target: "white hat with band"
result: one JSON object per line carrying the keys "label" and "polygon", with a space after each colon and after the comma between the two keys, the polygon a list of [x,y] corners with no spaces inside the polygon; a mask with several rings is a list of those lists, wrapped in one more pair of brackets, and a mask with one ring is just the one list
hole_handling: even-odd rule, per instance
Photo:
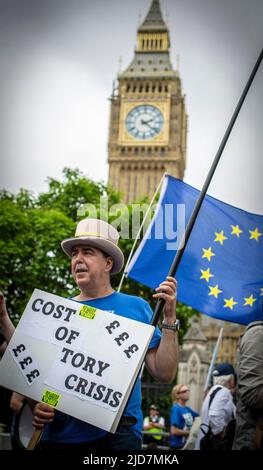
{"label": "white hat with band", "polygon": [[85,218],[78,223],[74,237],[63,240],[61,246],[64,252],[70,257],[74,246],[87,245],[94,247],[102,251],[113,258],[113,267],[110,273],[115,274],[121,271],[124,263],[124,256],[121,250],[118,246],[119,234],[117,230],[111,225],[102,220],[89,218]]}

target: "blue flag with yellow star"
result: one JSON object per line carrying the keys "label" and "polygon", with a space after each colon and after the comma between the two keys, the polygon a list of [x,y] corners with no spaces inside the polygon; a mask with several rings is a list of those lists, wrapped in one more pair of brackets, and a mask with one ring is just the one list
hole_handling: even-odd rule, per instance
{"label": "blue flag with yellow star", "polygon": [[[178,300],[214,318],[242,324],[246,324],[263,318],[262,304],[263,298],[263,216],[250,213],[222,202],[210,196],[206,195],[199,213],[176,274],[176,278],[178,282]],[[140,245],[131,261],[127,271],[129,277],[151,288],[157,287],[166,277],[175,255],[183,231],[181,227],[185,212],[185,227],[190,217],[200,192],[187,184],[167,174],[164,182],[158,205],[153,219]]]}

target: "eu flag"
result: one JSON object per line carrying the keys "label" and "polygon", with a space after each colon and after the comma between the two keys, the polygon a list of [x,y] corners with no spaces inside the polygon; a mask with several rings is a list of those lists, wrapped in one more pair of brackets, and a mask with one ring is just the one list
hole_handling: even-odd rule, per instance
{"label": "eu flag", "polygon": [[[207,195],[204,200],[177,271],[176,276],[178,283],[178,300],[214,318],[242,324],[246,324],[263,318],[262,302],[263,294],[263,216],[252,214],[227,204]],[[190,217],[200,192],[187,184],[167,174],[165,178],[157,209],[153,219],[144,238],[136,252],[128,268],[128,276],[133,279],[152,288],[157,287],[166,277],[176,252],[176,238],[180,230],[176,208],[178,204],[184,205],[186,225]]]}

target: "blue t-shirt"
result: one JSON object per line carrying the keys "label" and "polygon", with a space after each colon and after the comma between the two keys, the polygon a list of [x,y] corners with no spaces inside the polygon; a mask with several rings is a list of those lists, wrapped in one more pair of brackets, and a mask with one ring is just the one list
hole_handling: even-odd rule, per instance
{"label": "blue t-shirt", "polygon": [[[102,437],[108,433],[96,427],[60,412],[56,411],[54,421],[50,424],[45,426],[43,440],[49,440],[61,443],[73,443],[91,441]],[[102,310],[106,310],[118,315],[145,323],[150,324],[153,313],[148,303],[144,300],[138,297],[128,295],[121,293],[114,292],[108,296],[101,298],[80,302]],[[124,416],[132,416],[136,418],[137,422],[131,429],[137,437],[141,437],[143,418],[141,407],[141,382],[139,377],[136,382],[131,396],[124,412]],[[161,335],[159,328],[157,327],[150,343],[149,349],[157,348],[159,346]]]}
{"label": "blue t-shirt", "polygon": [[[170,417],[170,422],[171,426],[174,426],[182,430],[190,429],[192,427],[195,416],[196,417],[200,415],[189,407],[186,406],[184,407],[177,403],[172,406]],[[170,435],[170,443],[171,447],[178,448],[182,448],[186,440],[186,437],[182,436]]]}

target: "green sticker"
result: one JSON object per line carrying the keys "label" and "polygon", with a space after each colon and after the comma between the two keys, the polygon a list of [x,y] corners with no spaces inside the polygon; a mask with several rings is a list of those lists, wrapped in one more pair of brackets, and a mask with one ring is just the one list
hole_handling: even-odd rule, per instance
{"label": "green sticker", "polygon": [[85,305],[80,309],[79,315],[89,319],[94,319],[94,318],[96,314],[97,309],[93,307]]}
{"label": "green sticker", "polygon": [[58,404],[61,397],[62,396],[54,392],[47,390],[45,390],[42,397],[41,401],[51,406],[56,407]]}

